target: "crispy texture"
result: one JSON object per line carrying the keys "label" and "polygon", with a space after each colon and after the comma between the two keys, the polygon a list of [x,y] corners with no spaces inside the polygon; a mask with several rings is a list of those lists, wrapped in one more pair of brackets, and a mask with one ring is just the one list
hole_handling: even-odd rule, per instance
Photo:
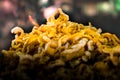
{"label": "crispy texture", "polygon": [[[33,28],[32,32],[27,34],[28,33],[24,33],[24,32],[21,28],[17,27],[16,27],[12,29],[12,33],[15,33],[16,35],[15,39],[12,42],[11,49],[9,50],[19,51],[23,53],[29,54],[32,51],[33,54],[42,53],[44,53],[43,52],[53,56],[57,53],[59,52],[61,56],[65,56],[67,60],[69,60],[75,57],[75,53],[78,52],[80,52],[79,55],[85,52],[86,51],[93,51],[97,50],[102,53],[108,53],[112,56],[115,53],[120,53],[120,42],[119,38],[117,38],[114,34],[106,33],[101,33],[100,29],[97,29],[90,24],[88,26],[84,26],[84,25],[73,22],[68,21],[69,19],[69,17],[65,14],[63,13],[61,9],[58,9],[51,17],[47,19],[47,24],[44,24],[38,27],[38,24],[36,23],[35,25],[35,21],[32,21],[31,16],[29,21],[34,22],[35,27],[37,27],[36,29]],[[55,20],[55,15],[59,13],[60,14],[58,18],[56,19]],[[74,56],[71,56],[71,58],[67,58],[67,54],[71,55],[74,54]],[[41,51],[38,49],[43,48]],[[76,57],[80,57],[76,54],[77,55]],[[86,50],[85,48],[86,46],[87,48]],[[82,51],[83,49],[84,47],[84,51]],[[64,46],[67,45],[67,47]]]}
{"label": "crispy texture", "polygon": [[[54,74],[51,76],[60,76],[55,79],[62,77],[64,77],[63,79],[69,80],[72,79],[79,79],[84,80],[87,78],[85,77],[90,77],[91,80],[96,80],[94,73],[96,75],[98,79],[102,79],[101,76],[104,77],[105,80],[109,80],[108,76],[112,75],[115,73],[111,71],[111,73],[107,75],[107,72],[109,72],[109,63],[110,61],[112,65],[116,67],[116,71],[120,64],[120,40],[116,35],[109,33],[102,33],[101,29],[98,29],[92,26],[90,22],[88,26],[69,21],[69,19],[68,15],[64,14],[61,9],[58,9],[52,16],[47,19],[47,23],[39,26],[32,18],[33,17],[29,16],[31,22],[35,25],[30,33],[24,33],[24,31],[19,27],[17,27],[13,28],[11,32],[15,34],[15,39],[12,41],[11,46],[9,50],[3,50],[2,52],[4,56],[12,54],[13,58],[16,56],[20,58],[16,60],[20,61],[19,62],[19,66],[14,69],[21,70],[21,65],[25,64],[36,67],[36,65],[40,65],[44,66],[45,64],[45,70],[52,69],[57,66],[63,66],[59,68],[57,73],[56,71],[56,75]],[[73,70],[73,71],[66,68],[67,64],[65,63],[69,63],[69,68],[70,66]],[[41,78],[44,76],[40,73],[41,70],[38,70],[39,72],[38,72]],[[76,74],[76,77],[71,76],[72,72]],[[87,72],[84,73],[80,73],[83,69]],[[114,77],[112,78],[118,80],[118,75],[114,78]],[[31,63],[31,59],[34,63],[33,64],[29,64],[30,61]],[[65,74],[64,71],[68,71],[68,75]],[[59,14],[58,18],[54,17],[58,14]],[[25,63],[24,59],[28,59]],[[28,68],[26,65],[25,69]],[[73,67],[77,66],[77,68]],[[42,67],[43,71],[44,73],[44,70]],[[110,70],[114,70],[113,68]],[[97,69],[98,73],[96,73]],[[49,76],[46,78],[50,78]],[[79,75],[82,74],[81,76]],[[68,78],[71,77],[73,78]]]}

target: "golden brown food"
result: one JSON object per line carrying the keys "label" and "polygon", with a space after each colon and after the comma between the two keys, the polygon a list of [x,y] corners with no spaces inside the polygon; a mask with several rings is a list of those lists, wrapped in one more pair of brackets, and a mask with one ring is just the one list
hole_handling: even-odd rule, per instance
{"label": "golden brown food", "polygon": [[[39,26],[32,18],[33,17],[29,16],[31,22],[35,25],[30,33],[25,33],[20,27],[16,27],[11,30],[11,32],[15,34],[15,39],[12,41],[11,46],[9,50],[4,50],[2,51],[3,59],[2,57],[0,58],[1,66],[0,79],[3,79],[10,80],[4,76],[9,76],[10,79],[16,78],[14,79],[30,80],[34,80],[49,79],[56,80],[60,79],[65,80],[84,80],[88,79],[93,80],[118,80],[120,75],[120,69],[119,71],[120,65],[120,39],[114,34],[106,33],[102,33],[102,30],[96,28],[91,25],[91,23],[87,26],[73,22],[69,21],[69,19],[68,15],[64,14],[61,9],[58,9],[52,16],[47,19],[47,23]],[[58,18],[54,17],[58,14],[59,14]]]}

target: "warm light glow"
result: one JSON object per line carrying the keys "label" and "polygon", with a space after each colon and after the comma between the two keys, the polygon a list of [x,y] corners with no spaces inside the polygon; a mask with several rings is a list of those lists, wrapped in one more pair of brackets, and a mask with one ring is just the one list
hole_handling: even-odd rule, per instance
{"label": "warm light glow", "polygon": [[48,2],[48,0],[40,0],[41,4],[44,4]]}
{"label": "warm light glow", "polygon": [[43,16],[46,18],[50,17],[57,9],[56,7],[52,6],[51,7],[45,8],[43,12]]}

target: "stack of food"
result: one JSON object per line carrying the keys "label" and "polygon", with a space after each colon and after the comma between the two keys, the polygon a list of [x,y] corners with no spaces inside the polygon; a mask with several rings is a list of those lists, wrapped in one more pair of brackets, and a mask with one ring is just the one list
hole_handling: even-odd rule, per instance
{"label": "stack of food", "polygon": [[69,21],[69,17],[65,14],[63,13],[61,9],[58,9],[52,16],[47,19],[47,23],[39,26],[29,15],[30,21],[35,25],[30,33],[24,33],[24,31],[20,27],[16,27],[11,30],[11,32],[15,34],[15,39],[12,41],[11,46],[9,50],[2,50],[2,53],[0,59],[0,80],[89,80],[119,80],[120,76],[120,40],[116,35],[109,33],[102,33],[102,29],[97,29],[90,24],[87,26],[73,22]]}

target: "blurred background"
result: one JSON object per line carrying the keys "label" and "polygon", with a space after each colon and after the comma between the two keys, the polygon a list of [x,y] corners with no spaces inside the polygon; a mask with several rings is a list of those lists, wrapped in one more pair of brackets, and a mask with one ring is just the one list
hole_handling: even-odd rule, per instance
{"label": "blurred background", "polygon": [[25,31],[26,32],[31,32],[32,28],[33,25],[29,22],[28,15],[30,15],[40,24],[46,23],[46,18],[50,16],[57,8],[62,8],[65,13],[69,15],[71,21],[72,21],[84,24],[84,25],[88,25],[89,22],[91,22],[93,26],[97,27],[95,28],[100,28],[104,31],[102,32],[109,32],[115,34],[120,37],[120,0],[0,0],[0,50],[9,48],[11,43],[11,40],[14,39],[14,34],[11,34],[11,29],[16,26],[22,27]]}

